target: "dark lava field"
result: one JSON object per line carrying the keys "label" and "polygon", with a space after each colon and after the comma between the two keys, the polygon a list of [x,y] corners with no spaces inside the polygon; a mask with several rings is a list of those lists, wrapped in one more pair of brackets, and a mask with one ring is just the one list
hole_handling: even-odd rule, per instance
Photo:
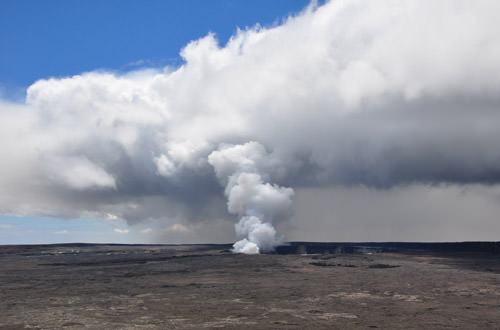
{"label": "dark lava field", "polygon": [[500,243],[447,243],[435,244],[411,243],[297,243],[278,248],[275,254],[245,255],[231,253],[228,245],[104,245],[74,244],[34,246],[0,246],[0,329],[500,329]]}

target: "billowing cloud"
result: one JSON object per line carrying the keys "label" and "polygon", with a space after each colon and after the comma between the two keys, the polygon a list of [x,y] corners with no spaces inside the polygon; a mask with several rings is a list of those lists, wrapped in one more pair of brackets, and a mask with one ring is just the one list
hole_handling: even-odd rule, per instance
{"label": "billowing cloud", "polygon": [[[39,80],[28,88],[25,104],[0,103],[0,141],[3,160],[0,164],[0,213],[76,217],[84,215],[105,218],[109,213],[133,223],[145,220],[165,220],[185,226],[213,220],[226,221],[234,213],[251,221],[238,227],[247,240],[258,222],[268,223],[288,215],[294,189],[360,185],[379,189],[417,184],[498,184],[500,180],[500,65],[500,23],[496,16],[500,3],[493,1],[391,1],[336,0],[317,7],[313,5],[298,15],[270,28],[256,27],[236,33],[223,47],[212,34],[189,43],[180,53],[185,63],[179,67],[123,73],[91,72],[67,78]],[[268,236],[277,237],[266,225],[262,232]],[[251,214],[250,209],[262,209],[261,214]]]}
{"label": "billowing cloud", "polygon": [[234,251],[250,254],[254,254],[263,251],[271,251],[284,240],[276,235],[276,231],[272,224],[273,220],[288,214],[294,192],[291,188],[281,187],[263,182],[263,176],[268,177],[268,171],[263,171],[262,167],[268,167],[265,165],[273,162],[273,156],[267,153],[263,146],[255,142],[249,142],[243,145],[231,146],[225,146],[211,153],[208,157],[209,163],[213,166],[217,176],[221,182],[225,184],[225,194],[227,198],[228,211],[239,216],[241,220],[235,225],[236,233],[242,239],[234,244]]}

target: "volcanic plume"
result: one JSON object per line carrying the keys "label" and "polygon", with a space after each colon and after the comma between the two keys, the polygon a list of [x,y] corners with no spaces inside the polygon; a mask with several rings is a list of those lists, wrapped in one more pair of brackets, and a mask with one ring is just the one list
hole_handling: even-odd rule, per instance
{"label": "volcanic plume", "polygon": [[210,154],[208,158],[209,162],[215,169],[218,178],[225,187],[225,194],[228,199],[228,211],[233,214],[237,214],[240,218],[239,222],[235,225],[236,232],[242,239],[234,244],[234,251],[244,253],[251,254],[272,250],[284,240],[276,235],[276,231],[271,222],[278,217],[286,216],[289,211],[294,189],[281,187],[263,182],[263,177],[269,176],[265,171],[274,161],[272,156],[267,153],[263,146],[255,142],[250,142],[243,145],[227,146]]}

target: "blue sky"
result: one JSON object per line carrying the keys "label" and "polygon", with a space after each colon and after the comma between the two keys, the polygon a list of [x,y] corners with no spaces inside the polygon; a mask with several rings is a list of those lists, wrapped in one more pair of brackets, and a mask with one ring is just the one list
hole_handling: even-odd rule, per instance
{"label": "blue sky", "polygon": [[265,26],[280,22],[282,18],[301,10],[308,4],[309,0],[242,0],[134,1],[130,0],[116,1],[97,1],[51,0],[45,1],[5,0],[0,3],[0,40],[2,50],[0,56],[0,86],[4,88],[3,96],[10,99],[22,97],[24,88],[41,78],[69,76],[98,69],[125,71],[145,66],[179,65],[179,50],[189,42],[205,35],[210,31],[215,33],[221,43],[225,43],[238,27],[243,28],[259,23]]}
{"label": "blue sky", "polygon": [[[301,10],[308,4],[309,0],[205,0],[171,1],[93,0],[84,1],[64,0],[33,1],[19,0],[5,0],[0,2],[0,95],[4,100],[19,101],[24,98],[25,89],[38,79],[69,76],[88,71],[105,70],[122,72],[147,67],[175,66],[180,64],[179,51],[190,41],[204,36],[210,32],[215,33],[220,43],[225,43],[237,29],[258,24],[269,26],[278,23],[285,17]],[[116,220],[76,219],[0,216],[0,244],[28,244],[70,242],[94,242],[139,243],[144,241],[140,233],[148,230],[148,224],[130,228],[122,221]]]}

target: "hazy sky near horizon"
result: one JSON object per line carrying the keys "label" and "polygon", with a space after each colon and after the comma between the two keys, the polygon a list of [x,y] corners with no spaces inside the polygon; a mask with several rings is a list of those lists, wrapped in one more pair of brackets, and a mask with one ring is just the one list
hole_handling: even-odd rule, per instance
{"label": "hazy sky near horizon", "polygon": [[354,241],[438,241],[497,240],[500,235],[500,74],[500,23],[495,15],[500,5],[493,1],[341,0],[309,4],[305,1],[191,1],[122,1],[118,7],[114,1],[5,1],[0,4],[0,216],[0,244],[74,242],[167,243],[197,243],[230,242],[244,238],[262,247],[277,245],[281,240]]}

